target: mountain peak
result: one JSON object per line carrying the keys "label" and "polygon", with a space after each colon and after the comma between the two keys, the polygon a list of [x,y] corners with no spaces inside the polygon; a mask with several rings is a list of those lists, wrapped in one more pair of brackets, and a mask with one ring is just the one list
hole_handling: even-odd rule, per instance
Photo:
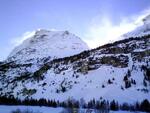
{"label": "mountain peak", "polygon": [[46,34],[50,32],[50,30],[44,29],[38,29],[35,31],[35,35],[37,35]]}
{"label": "mountain peak", "polygon": [[[54,58],[59,58],[69,56],[80,53],[81,52],[88,49],[88,47],[86,43],[82,41],[79,37],[73,34],[68,31],[55,31],[43,29],[38,29],[32,37],[30,37],[24,41],[21,45],[17,46],[11,53],[8,58],[8,60],[14,60],[25,61],[33,59],[49,57]],[[23,59],[25,60],[22,60]]]}
{"label": "mountain peak", "polygon": [[[62,38],[63,37],[63,38],[67,38],[68,35],[68,38],[70,38],[70,36],[73,36],[74,37],[75,35],[66,30],[65,31],[58,31],[58,30],[47,30],[47,29],[39,29],[35,31],[35,35],[34,38],[38,38],[38,39],[41,39],[44,38],[45,36],[50,36],[46,38],[52,38],[55,37],[57,35],[61,36],[59,38]],[[76,38],[80,38],[76,36]],[[58,38],[58,37],[57,38]]]}
{"label": "mountain peak", "polygon": [[36,35],[39,35],[51,33],[62,33],[71,34],[68,30],[60,31],[61,30],[49,29],[37,29],[35,32]]}

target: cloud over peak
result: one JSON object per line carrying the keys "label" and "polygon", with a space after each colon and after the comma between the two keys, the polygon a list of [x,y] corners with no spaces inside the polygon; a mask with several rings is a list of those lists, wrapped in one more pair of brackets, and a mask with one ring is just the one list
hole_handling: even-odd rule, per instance
{"label": "cloud over peak", "polygon": [[150,8],[143,11],[138,14],[132,16],[126,17],[121,17],[121,22],[120,20],[119,24],[114,24],[114,22],[108,16],[104,15],[105,16],[99,15],[97,16],[92,19],[90,24],[84,37],[85,37],[85,40],[91,48],[94,48],[104,44],[107,43],[114,41],[119,39],[120,36],[128,32],[133,30],[137,27],[143,24],[143,23],[142,19],[148,15],[149,13],[150,15]]}

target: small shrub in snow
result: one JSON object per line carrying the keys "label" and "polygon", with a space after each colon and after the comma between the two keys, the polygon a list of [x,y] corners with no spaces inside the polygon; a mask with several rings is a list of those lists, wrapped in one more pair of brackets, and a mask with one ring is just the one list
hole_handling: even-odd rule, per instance
{"label": "small shrub in snow", "polygon": [[65,108],[59,113],[79,113],[79,110],[76,108]]}
{"label": "small shrub in snow", "polygon": [[115,78],[112,78],[112,80],[115,80]]}
{"label": "small shrub in snow", "polygon": [[112,84],[113,83],[109,78],[107,83],[109,84]]}
{"label": "small shrub in snow", "polygon": [[11,112],[12,113],[21,113],[20,109],[18,109]]}
{"label": "small shrub in snow", "polygon": [[102,88],[105,88],[105,85],[102,85]]}

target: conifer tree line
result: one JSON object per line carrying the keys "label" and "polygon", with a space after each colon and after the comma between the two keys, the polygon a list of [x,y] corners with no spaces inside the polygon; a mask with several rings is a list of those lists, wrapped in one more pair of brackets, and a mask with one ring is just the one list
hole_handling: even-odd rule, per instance
{"label": "conifer tree line", "polygon": [[120,105],[117,101],[114,100],[109,102],[110,101],[102,100],[103,99],[97,100],[93,99],[86,103],[84,100],[85,99],[80,99],[80,101],[79,101],[72,99],[73,100],[69,99],[67,101],[61,102],[54,100],[47,100],[43,98],[39,99],[40,100],[29,98],[31,99],[27,98],[23,100],[16,98],[13,96],[5,97],[7,96],[0,96],[0,105],[25,105],[30,106],[28,105],[35,106],[39,106],[56,107],[73,108],[83,108],[90,109],[107,110],[112,110],[117,111],[117,110],[134,111],[141,111],[150,112],[150,102],[146,99],[139,103],[140,102],[135,102],[137,103],[130,105],[132,104],[124,103]]}

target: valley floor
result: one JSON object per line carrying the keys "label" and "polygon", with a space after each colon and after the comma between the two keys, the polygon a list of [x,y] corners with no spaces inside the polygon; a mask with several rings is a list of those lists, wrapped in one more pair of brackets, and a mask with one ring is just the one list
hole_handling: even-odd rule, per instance
{"label": "valley floor", "polygon": [[[27,111],[27,110],[32,112],[30,113],[62,113],[63,109],[64,108],[59,107],[57,108],[47,107],[33,106],[12,106],[0,105],[0,113],[12,113],[12,111],[16,111],[18,109],[22,111]],[[137,112],[123,111],[110,111],[110,113],[146,113],[144,112]],[[86,112],[88,111],[84,109],[84,111],[82,108],[81,112],[82,111],[81,113],[95,113],[94,110],[90,110],[93,112]],[[64,111],[63,113],[65,113]]]}

